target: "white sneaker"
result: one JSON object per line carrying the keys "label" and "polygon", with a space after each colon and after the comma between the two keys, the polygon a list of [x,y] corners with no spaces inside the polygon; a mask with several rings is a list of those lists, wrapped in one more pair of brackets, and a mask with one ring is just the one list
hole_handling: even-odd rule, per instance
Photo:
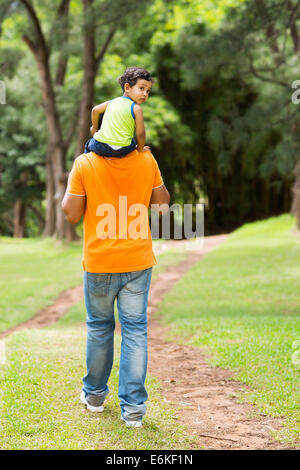
{"label": "white sneaker", "polygon": [[135,427],[137,428],[142,427],[142,420],[134,421],[132,421],[124,419],[122,415],[121,414],[121,419],[125,422],[127,427]]}
{"label": "white sneaker", "polygon": [[81,402],[87,406],[87,409],[93,412],[103,412],[104,410],[104,406],[102,405],[97,405],[97,396],[89,396],[89,403],[86,398],[83,390],[80,395],[80,398]]}

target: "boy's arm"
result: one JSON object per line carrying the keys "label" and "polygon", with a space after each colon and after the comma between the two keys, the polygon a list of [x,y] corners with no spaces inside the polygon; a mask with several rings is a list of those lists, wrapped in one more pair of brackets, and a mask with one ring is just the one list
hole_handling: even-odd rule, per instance
{"label": "boy's arm", "polygon": [[106,109],[109,102],[110,101],[106,101],[106,102],[100,104],[96,106],[92,109],[91,116],[92,126],[90,129],[92,137],[96,131],[97,133],[99,120],[99,115],[104,113]]}
{"label": "boy's arm", "polygon": [[146,134],[144,125],[144,121],[142,109],[138,104],[135,104],[133,110],[135,116],[136,126],[137,149],[139,152],[143,151],[145,143],[146,138]]}

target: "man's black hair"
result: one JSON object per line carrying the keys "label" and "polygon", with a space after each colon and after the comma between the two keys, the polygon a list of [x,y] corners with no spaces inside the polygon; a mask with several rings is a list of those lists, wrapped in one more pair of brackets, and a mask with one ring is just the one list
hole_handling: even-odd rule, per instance
{"label": "man's black hair", "polygon": [[118,80],[121,86],[123,91],[124,91],[124,89],[125,83],[129,83],[131,87],[135,85],[139,79],[142,79],[153,82],[153,80],[151,77],[150,73],[145,69],[141,67],[130,67],[128,68],[127,68],[122,76],[120,76]]}

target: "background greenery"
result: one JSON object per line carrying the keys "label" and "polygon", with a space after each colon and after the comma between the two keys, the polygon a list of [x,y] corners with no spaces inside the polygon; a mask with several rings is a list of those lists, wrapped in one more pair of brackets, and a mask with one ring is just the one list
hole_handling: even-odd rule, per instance
{"label": "background greenery", "polygon": [[[117,79],[128,66],[142,66],[150,70],[154,78],[153,92],[143,107],[148,141],[158,162],[173,202],[186,203],[205,202],[205,235],[234,230],[228,241],[195,265],[166,297],[159,311],[162,319],[173,326],[173,337],[202,348],[214,364],[232,369],[234,377],[250,385],[249,393],[241,398],[252,402],[269,414],[285,417],[286,426],[279,437],[293,443],[298,432],[299,368],[292,362],[293,346],[299,339],[299,236],[288,213],[296,200],[296,222],[300,229],[299,105],[292,103],[292,82],[300,78],[300,3],[296,0],[133,0],[111,2],[106,0],[0,0],[0,78],[6,85],[6,105],[0,105],[0,243],[1,331],[24,321],[50,302],[63,289],[81,283],[80,244],[58,244],[54,239],[38,237],[45,231],[47,208],[46,202],[49,132],[37,64],[23,37],[34,38],[35,27],[24,5],[33,6],[49,48],[47,59],[62,133],[59,144],[64,150],[64,170],[69,171],[78,152],[76,138],[80,129],[78,107],[87,80],[84,48],[88,27],[96,27],[95,45],[100,48],[112,24],[118,25],[97,71],[93,91],[94,105],[121,94]],[[8,340],[8,361],[0,384],[5,393],[1,417],[6,428],[0,445],[4,448],[132,448],[132,432],[120,429],[117,402],[108,407],[110,438],[105,427],[104,434],[92,416],[85,415],[80,404],[75,405],[77,377],[83,372],[83,334],[76,324],[82,321],[83,304],[79,304],[55,326],[46,330],[14,333]],[[153,413],[135,444],[139,448],[176,448],[193,445],[156,392],[156,381],[149,378],[155,402]],[[161,255],[158,270],[182,259],[180,252]],[[57,13],[61,5],[69,5],[69,22],[65,24]],[[63,59],[67,61],[64,80],[56,80],[55,72]],[[12,240],[23,217],[25,240]],[[93,6],[87,17],[82,14],[86,5]],[[112,387],[116,387],[117,367],[112,375]],[[125,9],[124,18],[115,20]],[[63,389],[61,377],[67,378]]]}
{"label": "background greenery", "polygon": [[[295,177],[293,172],[299,153],[299,107],[291,102],[292,82],[299,77],[298,51],[293,40],[298,32],[299,10],[297,1],[253,0],[167,0],[153,0],[142,4],[141,11],[121,22],[106,52],[96,77],[94,93],[95,104],[121,94],[117,79],[127,66],[144,66],[154,75],[155,83],[149,101],[143,105],[147,132],[147,141],[158,161],[173,202],[190,203],[205,202],[205,233],[228,231],[246,222],[289,211],[292,201],[291,187]],[[19,199],[26,209],[25,236],[34,236],[42,232],[45,221],[45,165],[47,130],[36,63],[21,35],[30,34],[32,27],[21,1],[0,0],[1,37],[0,78],[6,83],[8,104],[0,107],[1,136],[0,167],[0,234],[12,235],[14,228],[14,204]],[[68,58],[66,75],[63,85],[54,87],[63,134],[67,132],[69,122],[75,115],[83,84],[82,0],[70,1],[69,41],[65,43],[55,31],[55,11],[61,2],[33,2],[46,38],[51,40],[50,66],[54,69],[62,51]],[[75,128],[67,154],[67,171],[71,168],[75,150]],[[105,8],[106,16],[94,19],[99,26],[101,35],[111,19]],[[96,8],[106,6],[105,0],[94,0]],[[128,4],[133,11],[135,5],[132,0]]]}

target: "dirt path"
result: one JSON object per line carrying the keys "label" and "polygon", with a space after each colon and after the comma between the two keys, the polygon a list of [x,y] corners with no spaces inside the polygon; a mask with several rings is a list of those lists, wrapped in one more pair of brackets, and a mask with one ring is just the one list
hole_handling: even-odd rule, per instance
{"label": "dirt path", "polygon": [[[51,305],[44,308],[28,320],[8,329],[4,332],[0,332],[0,340],[6,337],[13,332],[22,330],[49,326],[54,323],[70,309],[71,305],[79,302],[83,297],[83,286],[81,285],[61,292]],[[159,243],[157,247],[154,247],[154,251],[156,255],[162,253],[172,247],[185,242],[181,241],[177,241],[169,240],[171,241]]]}
{"label": "dirt path", "polygon": [[176,266],[171,267],[161,274],[151,287],[148,313],[149,317],[149,361],[148,372],[160,380],[162,394],[165,400],[171,402],[176,408],[179,421],[186,426],[189,431],[198,437],[198,449],[244,450],[249,449],[275,450],[292,449],[293,447],[276,442],[270,437],[270,431],[278,429],[282,426],[283,421],[258,413],[255,406],[247,404],[239,404],[236,399],[239,393],[246,390],[246,386],[230,379],[232,372],[221,368],[209,366],[205,355],[196,347],[178,345],[164,341],[169,328],[163,328],[153,314],[164,295],[191,266],[227,237],[221,236],[206,238],[203,249],[198,252],[191,253],[185,261]]}
{"label": "dirt path", "polygon": [[[149,326],[148,330],[149,346],[149,359],[148,372],[158,378],[161,384],[161,392],[165,400],[171,402],[177,411],[178,420],[187,427],[188,431],[196,435],[198,442],[197,449],[292,449],[292,447],[273,441],[270,436],[270,431],[280,428],[282,424],[281,419],[274,419],[258,413],[255,407],[251,405],[237,403],[236,397],[238,393],[246,390],[246,386],[230,379],[232,372],[208,365],[206,356],[197,348],[169,343],[164,340],[169,329],[162,326],[154,316],[155,311],[164,296],[190,267],[227,238],[226,234],[205,238],[204,246],[196,251],[188,252],[187,258],[177,265],[171,266],[159,276],[151,285],[148,309]],[[67,312],[71,305],[80,301],[83,296],[82,285],[63,292],[59,295],[52,305],[42,310],[29,320],[0,334],[1,339],[12,332],[26,328],[36,328],[50,325]],[[167,246],[161,245],[158,249],[161,253],[171,244]],[[120,332],[119,323],[115,331]]]}
{"label": "dirt path", "polygon": [[62,316],[67,312],[72,305],[79,302],[83,297],[83,286],[81,285],[61,292],[51,305],[42,309],[38,313],[28,320],[14,327],[9,328],[4,332],[0,333],[0,339],[4,338],[13,332],[16,331],[33,328],[39,328],[49,326],[54,323]]}

